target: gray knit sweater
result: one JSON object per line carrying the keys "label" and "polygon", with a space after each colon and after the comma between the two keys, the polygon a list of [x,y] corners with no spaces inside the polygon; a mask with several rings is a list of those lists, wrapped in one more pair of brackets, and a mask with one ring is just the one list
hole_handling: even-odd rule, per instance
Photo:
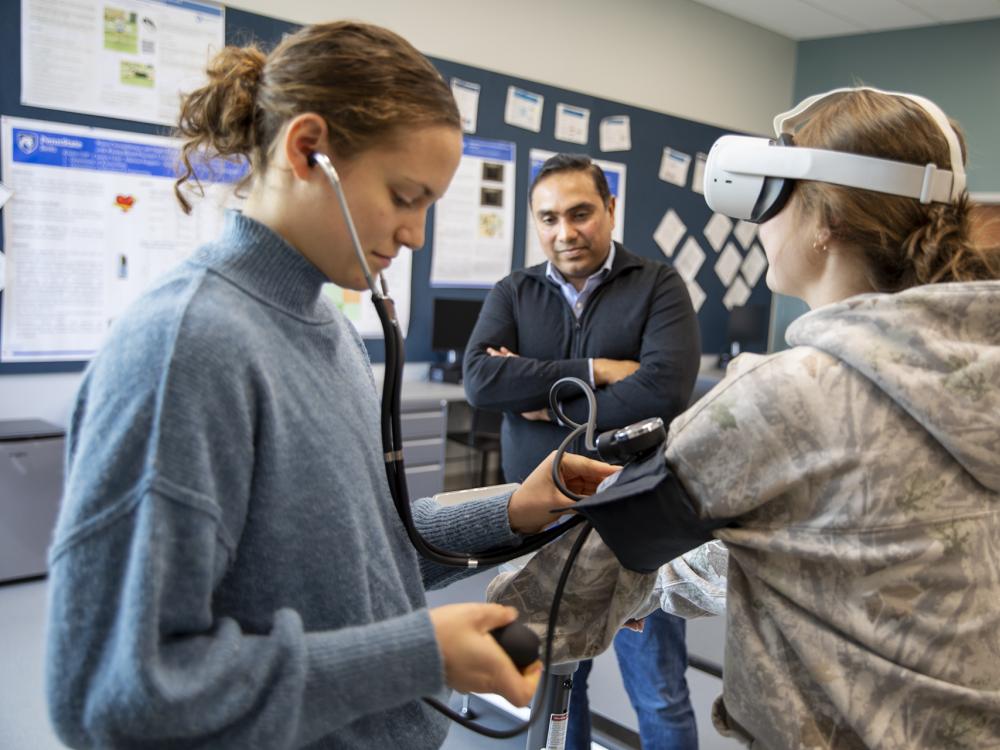
{"label": "gray knit sweater", "polygon": [[[47,687],[51,717],[62,740],[72,747],[351,748],[435,748],[441,744],[448,726],[418,698],[443,691],[443,665],[425,604],[424,586],[440,585],[463,574],[418,561],[392,506],[381,458],[378,399],[363,344],[347,320],[320,295],[324,276],[274,232],[237,213],[229,214],[223,235],[157,284],[116,323],[106,344],[85,374],[69,428],[65,500],[51,552]],[[444,509],[428,499],[414,501],[414,515],[423,534],[443,547],[471,551],[518,541],[508,526],[505,497]]]}

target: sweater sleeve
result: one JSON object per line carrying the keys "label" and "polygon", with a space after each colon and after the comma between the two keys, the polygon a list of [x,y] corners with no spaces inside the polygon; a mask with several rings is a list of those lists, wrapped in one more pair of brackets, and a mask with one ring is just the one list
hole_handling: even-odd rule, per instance
{"label": "sweater sleeve", "polygon": [[524,356],[510,357],[494,357],[487,352],[487,347],[499,348],[504,346],[516,353],[520,353],[517,331],[515,292],[509,278],[497,284],[488,295],[467,346],[463,366],[463,380],[467,398],[471,406],[499,411],[526,412],[549,406],[549,393],[552,383],[564,377],[576,377],[588,382],[590,378],[590,362],[588,358],[564,359],[538,359]]}
{"label": "sweater sleeve", "polygon": [[[657,268],[658,279],[648,310],[637,357],[640,367],[636,372],[616,383],[600,387],[595,390],[598,420],[596,429],[603,430],[621,427],[646,418],[660,416],[667,425],[687,408],[697,375],[700,359],[700,338],[697,318],[682,278],[670,268],[661,264]],[[569,417],[580,424],[587,419],[587,400],[566,389],[571,397],[564,400],[563,407]]]}
{"label": "sweater sleeve", "polygon": [[[508,507],[511,491],[498,496],[446,506],[442,506],[429,497],[413,502],[413,516],[415,525],[425,539],[435,545],[456,553],[475,553],[496,547],[515,546],[522,538],[511,529],[509,524]],[[474,568],[456,568],[433,563],[421,557],[420,562],[424,585],[429,588],[439,588],[461,578],[480,571]]]}
{"label": "sweater sleeve", "polygon": [[[53,722],[63,740],[72,746],[159,747],[168,740],[189,747],[291,747],[323,736],[354,719],[439,690],[443,685],[440,659],[426,609],[364,626],[307,634],[298,613],[285,609],[274,612],[267,627],[251,629],[212,611],[213,584],[229,552],[218,528],[212,502],[157,478],[136,493],[119,498],[107,515],[74,531],[53,549],[47,683]],[[364,680],[372,672],[385,679]]]}

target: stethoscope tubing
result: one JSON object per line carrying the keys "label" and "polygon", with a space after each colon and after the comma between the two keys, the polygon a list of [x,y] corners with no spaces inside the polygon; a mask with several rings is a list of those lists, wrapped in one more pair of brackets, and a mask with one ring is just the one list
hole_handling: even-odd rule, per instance
{"label": "stethoscope tubing", "polygon": [[[353,247],[367,284],[383,331],[386,359],[381,400],[380,427],[387,482],[394,505],[410,541],[419,554],[431,561],[445,566],[467,568],[492,567],[533,552],[586,520],[582,515],[576,515],[542,532],[528,536],[518,546],[499,548],[474,555],[448,551],[425,540],[413,521],[403,459],[401,423],[401,399],[402,371],[405,360],[405,344],[384,278],[379,276],[381,288],[377,286],[366,259],[338,174],[327,156],[314,152],[309,162],[320,166],[337,196]],[[435,699],[425,697],[424,701],[453,720],[481,734],[494,738],[509,738],[525,732],[544,711],[547,685],[544,679],[529,720],[508,730],[493,729],[470,721]],[[560,599],[571,569],[592,527],[588,524],[574,544],[568,556],[555,592],[551,607],[542,668],[547,671],[550,665],[555,619],[558,615]],[[564,486],[558,471],[559,461],[568,444],[568,439],[562,445],[553,466],[553,477],[556,484],[567,496],[580,499]],[[585,428],[578,425],[570,439]],[[592,443],[593,423],[587,436]],[[564,418],[557,405],[553,408]]]}

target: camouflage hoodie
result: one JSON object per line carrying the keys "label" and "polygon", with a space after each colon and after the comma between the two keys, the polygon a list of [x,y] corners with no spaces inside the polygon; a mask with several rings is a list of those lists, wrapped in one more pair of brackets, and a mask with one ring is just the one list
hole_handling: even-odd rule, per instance
{"label": "camouflage hoodie", "polygon": [[734,519],[735,525],[716,532],[729,551],[724,692],[713,713],[718,729],[762,748],[1000,748],[1000,281],[918,287],[895,295],[862,295],[813,311],[795,322],[787,332],[791,350],[764,357],[745,355],[736,360],[719,386],[672,423],[666,456],[705,517]]}

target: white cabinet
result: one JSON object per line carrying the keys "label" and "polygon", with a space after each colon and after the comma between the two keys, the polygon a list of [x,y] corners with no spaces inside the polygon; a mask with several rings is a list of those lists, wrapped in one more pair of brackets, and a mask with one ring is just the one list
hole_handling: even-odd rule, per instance
{"label": "white cabinet", "polygon": [[404,398],[401,405],[400,422],[405,472],[410,500],[440,493],[444,488],[445,436],[447,424],[447,401],[440,399],[410,399]]}
{"label": "white cabinet", "polygon": [[0,420],[0,582],[43,575],[47,572],[47,553],[58,511],[63,484],[64,440],[62,429],[39,420]]}

